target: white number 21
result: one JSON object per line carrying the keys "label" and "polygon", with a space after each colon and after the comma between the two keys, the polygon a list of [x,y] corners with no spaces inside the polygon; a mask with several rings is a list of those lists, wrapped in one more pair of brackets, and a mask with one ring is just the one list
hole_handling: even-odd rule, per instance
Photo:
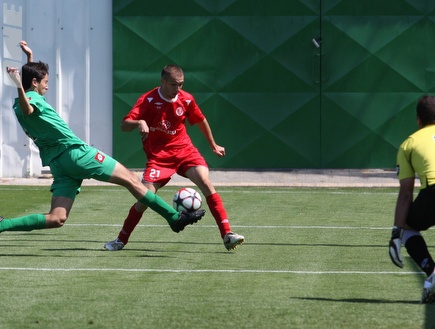
{"label": "white number 21", "polygon": [[150,178],[154,178],[153,179],[161,177],[160,176],[160,170],[152,169],[151,168],[150,177]]}

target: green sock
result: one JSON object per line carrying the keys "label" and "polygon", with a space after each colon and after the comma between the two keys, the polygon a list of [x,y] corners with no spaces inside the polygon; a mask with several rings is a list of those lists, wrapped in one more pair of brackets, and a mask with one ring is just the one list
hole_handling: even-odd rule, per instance
{"label": "green sock", "polygon": [[44,229],[46,221],[45,215],[41,214],[33,214],[31,215],[25,216],[17,218],[3,219],[0,223],[0,232],[7,231],[30,231],[36,229]]}
{"label": "green sock", "polygon": [[174,222],[179,218],[179,213],[162,199],[158,196],[149,190],[139,201],[150,208],[155,211],[166,219],[169,224]]}

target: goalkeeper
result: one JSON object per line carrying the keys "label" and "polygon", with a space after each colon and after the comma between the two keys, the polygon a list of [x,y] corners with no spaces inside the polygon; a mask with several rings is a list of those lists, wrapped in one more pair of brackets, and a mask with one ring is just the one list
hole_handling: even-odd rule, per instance
{"label": "goalkeeper", "polygon": [[[394,223],[389,248],[390,258],[396,266],[403,268],[403,259],[401,255],[401,245],[405,247],[409,255],[426,274],[421,303],[433,303],[435,299],[435,264],[421,232],[426,230],[435,225],[435,97],[429,96],[423,96],[418,102],[416,109],[417,121],[419,129],[405,140],[398,149],[397,160],[398,177],[400,181],[400,186],[395,211]],[[421,189],[413,201],[414,184],[416,175],[420,178]]]}

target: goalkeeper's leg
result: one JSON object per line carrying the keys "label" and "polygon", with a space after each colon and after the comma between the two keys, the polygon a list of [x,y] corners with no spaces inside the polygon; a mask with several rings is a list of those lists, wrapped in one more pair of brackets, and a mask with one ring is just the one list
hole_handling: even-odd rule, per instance
{"label": "goalkeeper's leg", "polygon": [[433,272],[435,268],[435,264],[430,254],[426,243],[423,237],[419,231],[411,230],[405,230],[403,237],[403,244],[411,258],[415,261],[418,266],[425,272],[427,276],[430,276]]}
{"label": "goalkeeper's leg", "polygon": [[430,254],[425,241],[419,231],[405,230],[403,237],[403,243],[406,248],[409,255],[416,263],[427,275],[427,279],[425,280],[423,290],[421,302],[424,303],[431,303],[435,302],[435,276],[434,272],[435,268],[435,264]]}

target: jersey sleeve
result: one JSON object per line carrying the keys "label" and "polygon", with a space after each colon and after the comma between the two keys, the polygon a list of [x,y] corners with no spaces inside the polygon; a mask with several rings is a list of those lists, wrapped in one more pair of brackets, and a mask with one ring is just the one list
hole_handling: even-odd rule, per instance
{"label": "jersey sleeve", "polygon": [[142,94],[144,95],[140,96],[130,111],[123,119],[123,121],[128,120],[140,120],[146,107],[147,98],[146,97],[147,94]]}
{"label": "jersey sleeve", "polygon": [[398,172],[397,170],[398,179],[400,180],[408,178],[411,178],[415,177],[415,170],[412,165],[411,161],[412,139],[408,138],[403,142],[399,148],[397,155],[397,166]]}
{"label": "jersey sleeve", "polygon": [[186,113],[187,119],[189,123],[191,126],[199,122],[203,121],[205,117],[204,115],[197,104],[194,98],[192,96],[192,100],[189,105]]}
{"label": "jersey sleeve", "polygon": [[34,113],[40,114],[42,110],[43,110],[47,103],[40,98],[41,97],[36,97],[32,96],[34,97],[28,97],[29,104],[33,107],[34,111]]}

